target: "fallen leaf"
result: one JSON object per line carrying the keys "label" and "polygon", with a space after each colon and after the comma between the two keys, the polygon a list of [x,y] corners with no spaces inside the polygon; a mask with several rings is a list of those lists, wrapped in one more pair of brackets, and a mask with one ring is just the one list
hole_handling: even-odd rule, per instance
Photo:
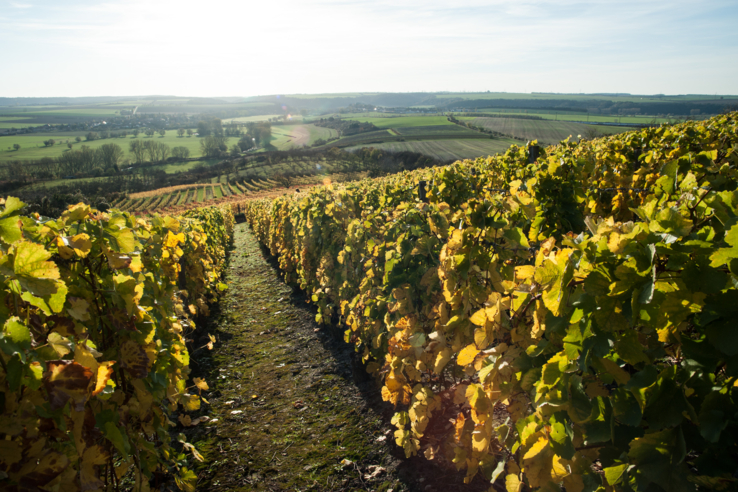
{"label": "fallen leaf", "polygon": [[387,470],[383,467],[376,465],[371,465],[367,468],[371,471],[371,473],[365,474],[364,477],[365,480],[371,480],[375,478],[382,473],[386,471]]}

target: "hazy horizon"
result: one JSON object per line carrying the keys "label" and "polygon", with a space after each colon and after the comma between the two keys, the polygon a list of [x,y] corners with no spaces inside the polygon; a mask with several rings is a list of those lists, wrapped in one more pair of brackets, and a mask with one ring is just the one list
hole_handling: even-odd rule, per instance
{"label": "hazy horizon", "polygon": [[50,94],[29,96],[7,96],[0,94],[0,98],[19,99],[67,98],[71,99],[82,98],[104,98],[127,99],[154,98],[163,98],[172,97],[185,99],[189,98],[206,99],[232,99],[241,98],[246,99],[258,97],[289,96],[313,96],[352,97],[361,95],[382,94],[481,94],[531,95],[535,94],[565,96],[594,96],[613,97],[618,96],[629,97],[651,97],[710,96],[738,98],[738,93],[732,94],[724,93],[677,93],[673,94],[657,93],[652,94],[628,93],[615,93],[597,92],[587,93],[565,92],[552,92],[538,91],[526,93],[518,92],[490,91],[398,91],[394,92],[386,91],[348,91],[331,93],[321,92],[311,93],[303,92],[245,95],[198,95],[152,94],[103,94],[96,96],[85,95],[81,96],[67,96]]}
{"label": "hazy horizon", "polygon": [[0,78],[0,97],[87,97],[120,94],[169,95],[187,97],[248,97],[260,95],[377,92],[480,92],[593,94],[598,93],[628,93],[636,95],[738,94],[738,32],[733,28],[738,20],[738,3],[725,0],[702,2],[689,1],[557,2],[464,1],[450,5],[444,2],[311,0],[300,2],[291,0],[278,4],[247,4],[216,0],[205,5],[192,2],[124,2],[117,0],[91,5],[78,1],[0,0],[0,43],[6,47]]}

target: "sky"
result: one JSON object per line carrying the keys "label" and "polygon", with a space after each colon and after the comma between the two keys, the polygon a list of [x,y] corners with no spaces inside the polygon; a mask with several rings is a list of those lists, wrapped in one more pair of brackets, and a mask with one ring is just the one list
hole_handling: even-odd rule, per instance
{"label": "sky", "polygon": [[311,0],[247,1],[128,0],[122,1],[0,0],[0,97],[169,95],[211,97],[301,93],[459,91],[668,94],[738,94],[738,0],[502,1]]}

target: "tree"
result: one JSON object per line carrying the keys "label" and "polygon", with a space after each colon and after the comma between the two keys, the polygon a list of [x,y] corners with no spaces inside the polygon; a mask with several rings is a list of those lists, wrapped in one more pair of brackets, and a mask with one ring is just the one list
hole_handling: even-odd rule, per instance
{"label": "tree", "polygon": [[153,136],[155,132],[153,129],[149,128],[148,127],[145,131],[145,135],[149,137],[153,137]]}
{"label": "tree", "polygon": [[239,145],[237,144],[233,144],[231,148],[231,154],[235,156],[240,154],[241,153],[241,149]]}
{"label": "tree", "polygon": [[65,176],[66,175],[91,172],[98,165],[98,154],[88,146],[84,145],[79,149],[63,153],[58,159],[59,166]]}
{"label": "tree", "polygon": [[71,143],[67,143],[67,147],[70,149],[72,149],[73,148],[73,144]]}
{"label": "tree", "polygon": [[98,160],[104,169],[112,168],[121,163],[124,157],[124,151],[119,145],[110,143],[112,144],[105,144],[98,148],[97,152],[98,154]]}
{"label": "tree", "polygon": [[22,147],[18,144],[16,143],[14,145],[13,143],[13,148],[16,152],[17,151]]}
{"label": "tree", "polygon": [[166,161],[170,154],[170,147],[166,144],[162,143],[158,143],[159,151],[159,157],[160,161]]}
{"label": "tree", "polygon": [[223,136],[210,135],[200,140],[201,144],[202,154],[207,157],[216,157],[220,156],[220,153],[228,150],[227,145],[227,138]]}
{"label": "tree", "polygon": [[50,147],[54,145],[57,142],[53,139],[49,139],[44,141],[43,142],[46,147]]}
{"label": "tree", "polygon": [[238,141],[238,145],[242,151],[246,151],[250,149],[254,146],[254,142],[250,136],[247,135],[243,137]]}
{"label": "tree", "polygon": [[192,129],[187,129],[186,134],[187,132],[188,137],[191,137],[193,134],[194,133]]}
{"label": "tree", "polygon": [[135,140],[131,140],[129,148],[130,151],[134,156],[136,163],[140,164],[144,162],[146,151],[142,141],[137,139]]}
{"label": "tree", "polygon": [[152,140],[148,140],[143,143],[146,152],[148,153],[150,162],[157,162],[158,150],[156,143]]}
{"label": "tree", "polygon": [[185,133],[185,129],[181,128],[180,127],[177,131],[177,135],[182,138]]}
{"label": "tree", "polygon": [[134,137],[137,137],[139,133],[139,129],[137,128],[136,128],[132,130],[132,133]]}
{"label": "tree", "polygon": [[172,148],[172,156],[178,159],[185,159],[189,157],[190,155],[190,150],[186,147],[182,146],[179,146]]}
{"label": "tree", "polygon": [[219,136],[223,136],[225,134],[224,133],[221,120],[217,118],[214,118],[210,123],[211,131],[213,135]]}
{"label": "tree", "polygon": [[95,132],[89,132],[86,136],[86,140],[89,141],[93,141],[99,138],[99,135]]}
{"label": "tree", "polygon": [[75,139],[75,140],[77,143],[81,142],[81,137],[79,136],[78,135]]}
{"label": "tree", "polygon": [[164,137],[166,133],[166,130],[165,129],[161,129],[157,132],[159,133],[161,137]]}
{"label": "tree", "polygon": [[198,136],[202,137],[206,137],[210,135],[211,132],[210,127],[208,123],[204,121],[199,121],[198,124],[197,130]]}

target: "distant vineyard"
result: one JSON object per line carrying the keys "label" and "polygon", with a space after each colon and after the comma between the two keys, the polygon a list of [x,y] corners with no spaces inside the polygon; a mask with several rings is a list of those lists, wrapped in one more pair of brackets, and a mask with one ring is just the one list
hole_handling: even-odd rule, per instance
{"label": "distant vineyard", "polygon": [[138,215],[144,215],[156,212],[162,214],[179,214],[191,209],[204,206],[228,204],[235,205],[247,200],[276,197],[328,183],[338,183],[363,177],[365,173],[334,173],[327,175],[308,175],[291,179],[288,183],[270,179],[243,180],[226,183],[182,185],[133,194],[128,197],[111,203],[111,207]]}

